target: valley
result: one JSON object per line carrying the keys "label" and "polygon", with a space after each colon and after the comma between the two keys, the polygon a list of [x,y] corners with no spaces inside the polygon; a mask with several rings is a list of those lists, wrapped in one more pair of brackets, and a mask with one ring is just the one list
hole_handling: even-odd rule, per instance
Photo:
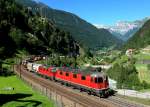
{"label": "valley", "polygon": [[[0,86],[0,96],[7,97],[7,95],[16,97],[20,92],[20,95],[26,97],[19,97],[15,100],[10,98],[10,101],[5,101],[3,100],[0,106],[5,107],[10,107],[11,105],[18,106],[28,105],[33,106],[38,103],[37,107],[38,106],[50,107],[47,105],[54,106],[54,102],[53,100],[49,102],[47,98],[37,92],[33,90],[27,85],[21,82],[19,78],[14,74],[14,65],[20,65],[24,62],[35,62],[38,64],[42,64],[42,66],[53,67],[57,67],[59,68],[64,67],[68,68],[72,70],[80,70],[86,72],[94,70],[99,70],[110,78],[108,80],[114,83],[109,82],[109,87],[115,88],[112,90],[121,90],[124,95],[124,90],[137,92],[142,93],[150,93],[150,18],[148,15],[140,19],[133,21],[117,21],[117,23],[111,25],[99,24],[94,24],[90,22],[82,17],[73,13],[63,10],[56,9],[42,2],[38,2],[34,0],[1,0],[0,3],[0,71],[0,80],[2,83]],[[134,98],[135,96],[132,97],[130,96],[120,95],[120,98],[124,97],[126,99],[130,100],[132,99],[138,102],[149,105],[149,98]],[[43,59],[38,60],[34,61],[36,57],[42,57]]]}

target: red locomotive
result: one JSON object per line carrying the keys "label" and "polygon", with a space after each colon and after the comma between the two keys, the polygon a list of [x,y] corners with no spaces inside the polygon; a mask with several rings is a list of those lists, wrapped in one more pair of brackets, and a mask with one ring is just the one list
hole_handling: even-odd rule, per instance
{"label": "red locomotive", "polygon": [[37,73],[49,78],[52,80],[54,80],[72,87],[80,89],[81,91],[85,91],[89,93],[87,94],[91,94],[96,95],[102,97],[107,97],[110,93],[109,87],[108,78],[104,73],[96,70],[87,70],[73,69],[66,67],[47,67],[40,64],[31,63],[27,63],[27,69],[30,71],[37,72]]}

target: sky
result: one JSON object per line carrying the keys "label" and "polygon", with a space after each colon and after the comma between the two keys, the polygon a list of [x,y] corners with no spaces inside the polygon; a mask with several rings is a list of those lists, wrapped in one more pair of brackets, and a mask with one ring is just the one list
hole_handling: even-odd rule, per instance
{"label": "sky", "polygon": [[62,10],[73,13],[77,15],[83,19],[93,24],[112,25],[119,21],[132,21],[145,18],[145,17],[150,16],[150,0],[37,0],[46,4],[50,7],[56,9]]}

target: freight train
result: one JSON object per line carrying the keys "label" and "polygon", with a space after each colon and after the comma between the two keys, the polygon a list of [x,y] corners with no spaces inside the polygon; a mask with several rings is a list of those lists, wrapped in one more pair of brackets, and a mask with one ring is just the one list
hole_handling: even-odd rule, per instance
{"label": "freight train", "polygon": [[101,71],[96,69],[92,70],[87,70],[75,69],[67,67],[60,67],[48,66],[40,64],[38,64],[30,62],[26,62],[26,64],[25,65],[28,71],[34,72],[43,76],[44,77],[49,78],[50,80],[59,82],[68,86],[73,86],[71,87],[81,90],[79,91],[84,91],[91,95],[91,94],[94,95],[101,97],[108,97],[110,95],[114,94],[114,91],[110,89],[109,90],[109,86],[108,77]]}

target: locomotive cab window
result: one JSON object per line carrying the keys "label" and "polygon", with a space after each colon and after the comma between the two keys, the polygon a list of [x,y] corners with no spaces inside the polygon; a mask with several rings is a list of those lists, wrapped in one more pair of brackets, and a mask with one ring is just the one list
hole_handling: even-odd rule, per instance
{"label": "locomotive cab window", "polygon": [[62,71],[61,70],[60,75],[63,75]]}
{"label": "locomotive cab window", "polygon": [[95,81],[94,80],[93,76],[91,79],[91,82]]}
{"label": "locomotive cab window", "polygon": [[102,83],[103,82],[103,78],[99,77],[98,79],[98,83]]}
{"label": "locomotive cab window", "polygon": [[73,74],[73,78],[77,78],[77,74]]}
{"label": "locomotive cab window", "polygon": [[81,76],[81,80],[86,80],[86,77],[85,76]]}
{"label": "locomotive cab window", "polygon": [[102,83],[103,82],[103,78],[99,77],[98,77],[96,78],[95,79],[95,83]]}
{"label": "locomotive cab window", "polygon": [[66,76],[69,76],[69,73],[66,73]]}

